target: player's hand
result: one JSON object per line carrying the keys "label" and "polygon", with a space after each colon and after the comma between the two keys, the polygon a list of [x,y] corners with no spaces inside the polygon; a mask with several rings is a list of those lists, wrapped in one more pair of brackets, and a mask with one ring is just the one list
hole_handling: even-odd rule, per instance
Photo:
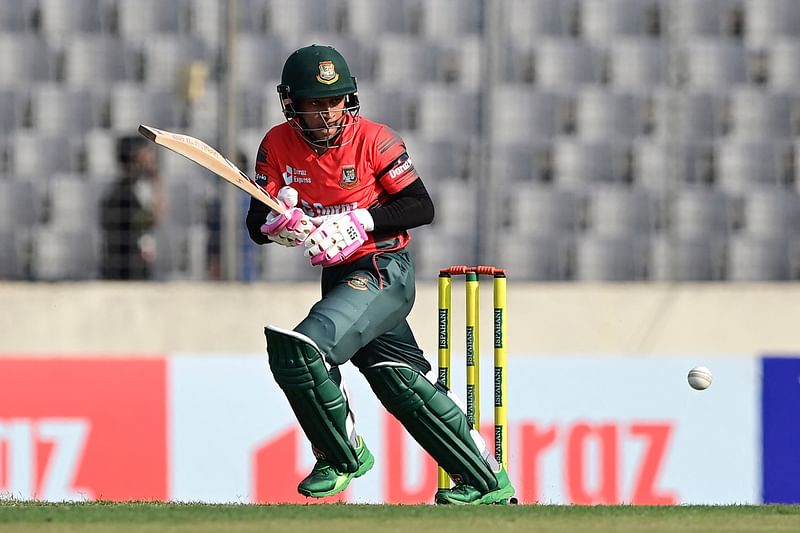
{"label": "player's hand", "polygon": [[298,198],[297,191],[291,187],[285,185],[278,193],[277,198],[287,209],[282,215],[272,210],[266,220],[265,224],[261,226],[260,231],[269,237],[269,239],[284,246],[291,247],[297,246],[305,240],[314,228],[314,226],[309,217],[296,207]]}
{"label": "player's hand", "polygon": [[310,258],[311,264],[315,266],[320,265],[324,267],[332,266],[342,262],[364,244],[368,239],[367,232],[374,228],[374,222],[369,212],[365,209],[357,209],[344,214],[329,218],[322,222],[320,226],[313,230],[304,242],[306,257]]}

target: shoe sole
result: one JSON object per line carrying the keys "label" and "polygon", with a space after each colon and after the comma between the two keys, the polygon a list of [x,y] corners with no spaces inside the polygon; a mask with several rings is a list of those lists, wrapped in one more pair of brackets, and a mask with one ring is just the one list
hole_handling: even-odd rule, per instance
{"label": "shoe sole", "polygon": [[341,476],[332,490],[321,492],[314,492],[298,487],[298,492],[304,496],[316,498],[322,498],[332,496],[340,493],[346,489],[352,479],[363,476],[366,473],[374,466],[374,456],[370,453],[365,460],[354,473],[348,473]]}

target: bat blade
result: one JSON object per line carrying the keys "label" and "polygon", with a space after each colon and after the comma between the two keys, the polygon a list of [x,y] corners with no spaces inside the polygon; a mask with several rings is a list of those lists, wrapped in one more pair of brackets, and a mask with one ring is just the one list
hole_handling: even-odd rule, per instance
{"label": "bat blade", "polygon": [[175,152],[187,158],[219,176],[277,212],[282,213],[286,210],[283,204],[250,179],[247,175],[216,150],[200,139],[188,135],[166,131],[142,124],[138,129],[139,133],[151,141]]}

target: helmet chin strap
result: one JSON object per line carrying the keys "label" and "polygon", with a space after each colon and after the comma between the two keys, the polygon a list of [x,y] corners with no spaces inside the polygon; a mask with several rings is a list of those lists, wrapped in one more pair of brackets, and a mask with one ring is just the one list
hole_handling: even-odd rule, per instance
{"label": "helmet chin strap", "polygon": [[[316,114],[318,114],[324,125],[322,128],[310,128],[305,120],[304,113],[298,114],[298,119],[301,123],[301,127],[304,138],[310,143],[316,147],[323,148],[330,148],[331,144],[330,143],[342,135],[344,123],[347,117],[343,117],[339,124],[332,126],[328,124],[321,112]],[[325,139],[319,139],[313,136],[314,131],[323,130],[327,130],[333,127],[336,127],[336,132],[331,136]]]}
{"label": "helmet chin strap", "polygon": [[[318,128],[310,128],[305,119],[304,115],[311,114],[290,110],[289,114],[291,118],[287,117],[290,123],[301,135],[305,141],[315,148],[326,149],[333,148],[345,145],[349,141],[339,143],[335,142],[343,136],[345,127],[352,126],[355,121],[355,117],[349,111],[345,110],[345,116],[339,124],[334,126],[329,125],[322,114],[318,112],[325,126]],[[332,127],[336,127],[336,133],[326,139],[318,139],[313,136],[313,131],[330,129]]]}

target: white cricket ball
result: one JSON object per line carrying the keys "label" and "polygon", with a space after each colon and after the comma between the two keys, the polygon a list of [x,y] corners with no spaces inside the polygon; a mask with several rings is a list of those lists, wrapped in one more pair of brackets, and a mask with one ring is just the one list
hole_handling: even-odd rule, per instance
{"label": "white cricket ball", "polygon": [[702,366],[698,366],[691,369],[688,374],[688,383],[693,389],[700,390],[705,390],[711,385],[713,378],[711,371],[707,368]]}

